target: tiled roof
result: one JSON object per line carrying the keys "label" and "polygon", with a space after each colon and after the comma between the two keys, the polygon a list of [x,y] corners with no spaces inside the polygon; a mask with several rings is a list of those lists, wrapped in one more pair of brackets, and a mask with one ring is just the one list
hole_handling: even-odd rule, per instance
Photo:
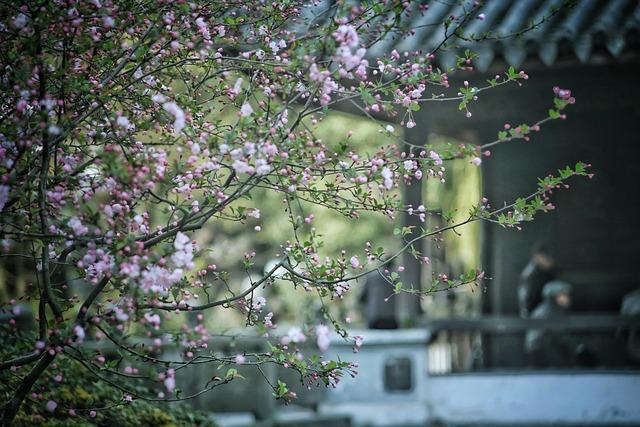
{"label": "tiled roof", "polygon": [[[630,52],[637,54],[640,50],[640,0],[483,0],[475,15],[483,14],[485,19],[470,19],[463,29],[465,35],[473,35],[476,39],[488,34],[488,39],[481,41],[467,41],[454,38],[448,39],[448,49],[441,49],[435,58],[442,67],[454,66],[456,54],[469,48],[480,55],[474,62],[479,71],[487,70],[497,58],[502,57],[508,63],[517,67],[527,59],[538,57],[545,65],[552,65],[562,57],[572,56],[582,62],[589,62],[597,51],[614,59]],[[445,36],[442,23],[449,15],[460,16],[464,10],[470,10],[472,0],[423,0],[429,7],[422,13],[417,13],[406,26],[414,32],[409,36],[397,33],[391,33],[375,43],[369,49],[368,56],[375,58],[384,55],[395,48],[400,52],[419,50],[426,53],[431,51],[442,42]],[[534,25],[538,25],[518,36],[510,36]]]}

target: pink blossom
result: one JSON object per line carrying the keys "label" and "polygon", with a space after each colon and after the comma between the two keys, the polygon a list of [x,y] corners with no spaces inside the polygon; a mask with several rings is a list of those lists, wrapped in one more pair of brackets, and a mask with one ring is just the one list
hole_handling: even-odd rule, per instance
{"label": "pink blossom", "polygon": [[84,226],[80,220],[76,217],[73,217],[69,220],[68,225],[73,231],[76,236],[81,236],[87,234],[89,230],[86,226]]}
{"label": "pink blossom", "polygon": [[142,272],[142,279],[139,286],[146,292],[150,291],[156,293],[165,294],[172,285],[179,281],[182,277],[183,272],[180,268],[173,271],[166,270],[166,268],[154,265]]}
{"label": "pink blossom", "polygon": [[58,405],[54,400],[49,400],[46,405],[46,409],[50,412],[54,412],[56,409]]}
{"label": "pink blossom", "polygon": [[173,369],[168,369],[165,375],[166,375],[164,382],[165,387],[169,393],[172,393],[175,388],[176,383],[175,382],[175,370]]}
{"label": "pink blossom", "polygon": [[161,319],[159,315],[155,314],[145,313],[144,317],[147,322],[156,329],[159,329],[161,323]]}
{"label": "pink blossom", "polygon": [[329,73],[326,71],[320,71],[315,63],[312,63],[309,69],[310,77],[311,81],[318,81],[318,82],[322,81],[327,77]]}
{"label": "pink blossom", "polygon": [[205,40],[210,40],[211,36],[210,37],[210,32],[207,26],[202,17],[200,17],[196,19],[196,27],[197,25],[199,31]]}
{"label": "pink blossom", "polygon": [[429,153],[429,157],[433,160],[435,165],[442,165],[443,162],[441,158],[438,153],[434,151],[430,151]]}
{"label": "pink blossom", "polygon": [[357,353],[363,344],[364,338],[363,336],[358,335],[353,337],[354,339],[354,347],[353,349],[354,353]]}
{"label": "pink blossom", "polygon": [[275,328],[274,324],[272,323],[273,313],[274,312],[269,312],[265,317],[263,321],[264,326],[267,328],[271,329]]}
{"label": "pink blossom", "polygon": [[359,37],[357,31],[354,26],[348,25],[340,25],[337,30],[333,34],[333,36],[336,41],[349,47],[354,48],[358,46],[359,42]]}

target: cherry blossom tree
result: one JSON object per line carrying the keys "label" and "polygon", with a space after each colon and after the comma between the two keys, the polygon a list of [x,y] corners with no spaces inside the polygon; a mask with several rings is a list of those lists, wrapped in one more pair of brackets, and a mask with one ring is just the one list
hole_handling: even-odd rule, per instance
{"label": "cherry blossom tree", "polygon": [[[2,256],[5,263],[23,263],[32,281],[15,300],[4,301],[6,311],[16,311],[19,302],[32,304],[36,313],[36,334],[14,346],[0,365],[14,396],[4,404],[4,423],[10,424],[25,398],[38,400],[51,412],[65,410],[56,400],[54,382],[45,393],[29,394],[37,381],[56,376],[55,359],[69,358],[82,364],[82,374],[109,383],[118,393],[113,402],[141,399],[174,401],[191,398],[177,393],[175,380],[184,366],[212,364],[229,368],[226,375],[214,378],[199,394],[236,379],[235,365],[275,363],[298,371],[304,383],[334,385],[346,373],[355,373],[357,367],[347,361],[330,361],[321,356],[302,358],[297,350],[303,341],[314,340],[322,352],[328,348],[332,329],[359,348],[361,337],[352,337],[327,310],[323,322],[294,328],[284,335],[272,336],[274,312],[267,312],[268,302],[254,293],[278,279],[279,286],[301,287],[327,304],[338,304],[357,278],[380,273],[388,279],[391,293],[422,293],[482,281],[480,268],[456,278],[441,277],[426,291],[400,282],[398,273],[385,271],[385,264],[409,250],[420,262],[429,262],[413,244],[472,221],[487,221],[514,228],[553,207],[548,194],[574,175],[587,175],[586,166],[580,163],[541,180],[533,193],[495,209],[485,198],[470,208],[467,221],[438,229],[400,230],[401,251],[392,252],[363,243],[362,252],[321,257],[322,237],[305,207],[312,205],[355,219],[363,212],[374,212],[392,221],[401,214],[417,215],[423,223],[429,207],[403,205],[399,194],[401,185],[443,179],[447,161],[464,159],[478,166],[496,145],[532,138],[548,121],[564,118],[564,109],[575,101],[567,89],[549,89],[551,107],[548,117],[500,131],[496,140],[479,145],[452,144],[442,149],[408,144],[398,130],[416,126],[415,112],[433,100],[458,103],[463,121],[482,92],[526,80],[527,74],[510,68],[482,87],[450,87],[449,74],[472,69],[473,52],[460,56],[454,69],[442,70],[434,63],[441,48],[465,36],[463,29],[469,21],[482,18],[475,3],[468,2],[464,13],[441,22],[445,41],[431,52],[392,52],[375,59],[369,49],[385,37],[411,35],[410,18],[427,10],[427,4],[395,1],[352,4],[295,1],[181,1],[43,0],[1,3],[0,32],[0,197]],[[249,199],[257,190],[278,193],[291,233],[283,237],[277,263],[239,292],[228,291],[232,267],[209,262],[193,233],[213,223],[232,221],[244,224],[248,233],[260,232],[260,208]],[[205,315],[220,310],[238,311],[272,343],[269,352],[224,356],[211,353]],[[381,146],[373,153],[360,152],[348,133],[323,142],[313,132],[338,103],[350,103],[380,126]],[[110,365],[91,342],[108,343],[139,368]],[[167,339],[164,324],[182,313],[194,313],[196,324],[184,327]],[[179,346],[182,359],[163,360],[161,351],[167,345]],[[237,266],[250,270],[255,253],[237,255]],[[122,376],[156,391],[146,393],[122,384]],[[273,387],[278,398],[294,397],[283,382]],[[70,292],[70,282],[80,283],[82,298]],[[141,339],[151,340],[143,349],[135,345]]]}

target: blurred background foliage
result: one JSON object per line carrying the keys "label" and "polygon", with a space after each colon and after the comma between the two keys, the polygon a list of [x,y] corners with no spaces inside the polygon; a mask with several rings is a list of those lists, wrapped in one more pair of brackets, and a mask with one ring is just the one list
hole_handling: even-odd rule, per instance
{"label": "blurred background foliage", "polygon": [[[216,280],[209,293],[212,298],[220,297],[230,290],[237,291],[248,285],[250,278],[259,278],[269,264],[276,260],[282,244],[293,237],[282,193],[257,188],[249,198],[233,205],[261,209],[260,219],[250,218],[243,222],[216,220],[192,235],[200,247],[202,256],[197,260],[196,268],[201,269],[212,263],[230,273],[226,285]],[[401,217],[396,217],[394,221],[379,213],[362,212],[358,219],[343,216],[337,212],[302,201],[301,206],[305,217],[312,214],[315,220],[304,229],[307,234],[313,226],[324,244],[320,251],[320,256],[337,256],[344,250],[349,257],[357,253],[361,260],[365,260],[364,247],[368,241],[374,247],[384,247],[388,255],[401,247],[400,237],[394,236],[393,229],[400,226]],[[443,223],[442,216],[450,216],[456,221],[466,219],[469,207],[479,202],[481,183],[480,169],[464,159],[446,162],[445,184],[433,179],[422,179],[424,198],[428,209],[442,214],[430,214],[425,225],[430,228]],[[283,281],[276,281],[275,285],[255,293],[268,299],[266,312],[273,311],[279,323],[296,323],[317,321],[322,302],[338,320],[344,321],[348,316],[355,326],[363,326],[363,319],[358,300],[364,280],[360,280],[344,298],[341,304],[327,304],[316,295]],[[381,145],[400,144],[403,130],[396,125],[392,136],[383,130],[384,125],[361,117],[338,112],[325,116],[318,116],[319,123],[314,130],[315,137],[331,147],[347,139],[347,133],[352,130],[352,136],[348,138],[349,148],[361,156],[372,155]],[[480,226],[476,222],[456,229],[456,233],[445,233],[442,241],[425,241],[425,251],[431,256],[431,269],[426,269],[422,287],[427,287],[432,273],[444,273],[451,276],[479,267]],[[478,292],[470,292],[466,287],[423,298],[422,305],[428,315],[438,317],[454,314],[474,315],[479,311]],[[18,294],[16,290],[33,281],[32,266],[16,263],[10,258],[3,258],[0,265],[0,298],[5,301]],[[243,326],[246,319],[242,310],[212,310],[205,313],[206,323],[212,333],[224,333]],[[147,209],[154,225],[165,224],[170,216],[170,211],[158,209],[157,205],[148,204],[140,209]],[[213,109],[211,113],[218,123],[232,124],[237,117],[237,112],[230,109],[222,111]],[[168,329],[178,328],[185,316],[168,313],[165,325]],[[435,149],[452,140],[438,135],[429,135],[429,141]],[[72,281],[72,293],[85,295],[90,291],[81,283]],[[255,252],[251,267],[246,271],[243,266],[244,254]],[[451,291],[455,293],[455,303],[452,307]],[[143,138],[153,138],[151,129]],[[254,231],[259,224],[261,231]],[[192,204],[185,200],[185,206]]]}

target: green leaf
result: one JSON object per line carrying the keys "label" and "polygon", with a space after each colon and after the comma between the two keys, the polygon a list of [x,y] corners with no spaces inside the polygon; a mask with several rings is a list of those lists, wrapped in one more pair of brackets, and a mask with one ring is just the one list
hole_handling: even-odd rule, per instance
{"label": "green leaf", "polygon": [[549,112],[549,117],[553,119],[557,119],[560,118],[561,115],[557,110],[553,109],[549,109],[548,114]]}

